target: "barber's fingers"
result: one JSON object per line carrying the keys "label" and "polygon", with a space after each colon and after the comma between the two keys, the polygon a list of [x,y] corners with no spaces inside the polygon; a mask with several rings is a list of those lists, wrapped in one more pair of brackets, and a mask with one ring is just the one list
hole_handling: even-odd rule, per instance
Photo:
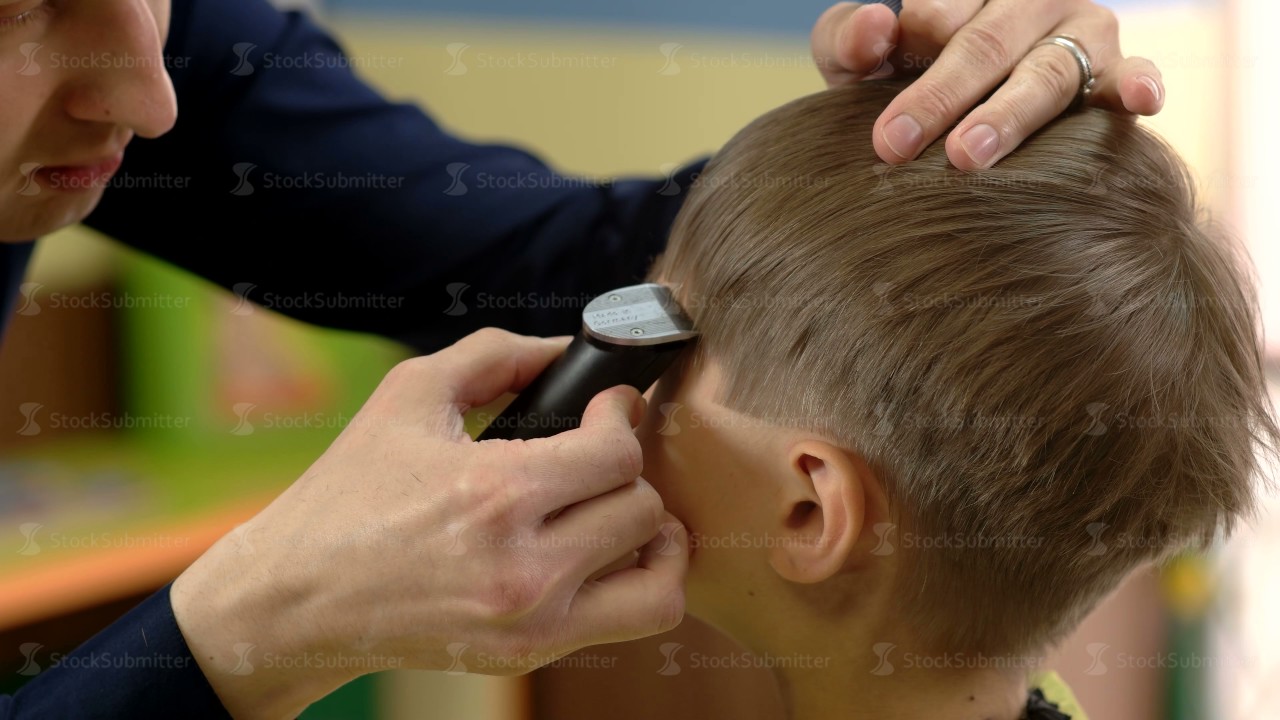
{"label": "barber's fingers", "polygon": [[878,156],[890,163],[901,163],[915,158],[923,148],[941,135],[991,90],[1001,84],[1027,52],[1055,28],[1065,12],[1063,3],[1050,0],[992,0],[967,24],[958,31],[923,75],[895,98],[877,120],[872,135]]}
{"label": "barber's fingers", "polygon": [[984,0],[904,0],[898,17],[901,29],[897,49],[894,54],[893,61],[899,71],[909,74],[918,74],[924,71],[939,55],[943,47],[948,44],[958,31],[974,19],[984,6]]}
{"label": "barber's fingers", "polygon": [[507,392],[516,392],[524,387],[561,354],[570,342],[570,338],[541,338],[521,336],[489,327],[479,331],[436,353],[403,361],[390,370],[360,412],[359,422],[351,423],[355,428],[388,427],[411,428],[418,437],[471,442],[464,431],[462,414],[472,407],[487,404]]}
{"label": "barber's fingers", "polygon": [[598,497],[572,505],[547,523],[543,531],[550,546],[563,549],[562,558],[567,564],[565,571],[580,584],[606,567],[632,554],[658,534],[667,517],[661,497],[647,481],[637,478],[634,482]]}
{"label": "barber's fingers", "polygon": [[844,85],[870,78],[887,76],[893,71],[889,56],[897,48],[899,23],[892,10],[885,5],[842,2],[831,7],[820,16],[811,33],[811,47],[816,65],[829,87]]}
{"label": "barber's fingers", "polygon": [[684,583],[688,568],[689,541],[686,529],[676,518],[668,513],[657,535],[641,548],[636,566],[617,571],[602,578],[584,583],[571,605],[569,625],[577,635],[576,644],[592,644],[627,641],[649,636],[672,629],[680,623],[684,614]]}
{"label": "barber's fingers", "polygon": [[489,403],[508,392],[517,392],[525,387],[565,350],[571,339],[566,337],[542,338],[518,335],[496,328],[484,328],[464,338],[452,346],[429,357],[433,364],[435,395],[437,402],[459,406],[464,409]]}
{"label": "barber's fingers", "polygon": [[[987,169],[1021,144],[1029,135],[1045,125],[1071,106],[1080,92],[1082,78],[1080,64],[1071,50],[1056,44],[1045,44],[1041,42],[1019,62],[1006,82],[985,102],[973,110],[949,135],[946,142],[948,157],[956,167],[965,170]],[[1095,77],[1109,72],[1122,58],[1118,45],[1110,37],[1115,32],[1114,17],[1107,11],[1069,25],[1056,28],[1049,34],[1074,38],[1088,56]]]}
{"label": "barber's fingers", "polygon": [[634,482],[643,469],[642,449],[633,429],[643,417],[646,405],[639,393],[629,386],[617,386],[595,396],[586,408],[580,427],[549,437],[523,441],[485,441],[480,445],[501,444],[500,452],[506,456],[499,459],[505,468],[514,468],[522,474],[519,480],[532,496],[532,509],[542,515],[549,515],[567,506],[602,495]]}
{"label": "barber's fingers", "polygon": [[928,66],[959,29],[973,19],[983,6],[985,0],[904,0],[900,16],[895,16],[887,6],[877,3],[842,2],[831,7],[820,17],[811,34],[811,45],[818,68],[829,86],[834,87],[868,79],[877,79],[899,74],[919,74]]}
{"label": "barber's fingers", "polygon": [[1139,57],[1130,57],[1120,61],[1097,76],[1097,83],[1089,103],[1114,110],[1125,111],[1141,115],[1155,115],[1164,107],[1165,91],[1161,73],[1152,61]]}

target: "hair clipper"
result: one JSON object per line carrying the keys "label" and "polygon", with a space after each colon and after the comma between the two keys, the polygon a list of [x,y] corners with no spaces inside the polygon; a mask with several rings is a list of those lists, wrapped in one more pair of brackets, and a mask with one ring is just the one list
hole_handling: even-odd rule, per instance
{"label": "hair clipper", "polygon": [[563,355],[548,366],[476,439],[527,439],[550,436],[578,427],[588,404],[595,395],[616,385],[630,385],[643,393],[659,378],[697,334],[689,318],[665,286],[649,283],[617,289],[594,298],[583,310],[583,327]]}

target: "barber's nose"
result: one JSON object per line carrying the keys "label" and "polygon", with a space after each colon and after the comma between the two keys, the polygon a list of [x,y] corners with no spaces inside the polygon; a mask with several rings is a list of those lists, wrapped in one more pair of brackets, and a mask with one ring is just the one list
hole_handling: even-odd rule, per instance
{"label": "barber's nose", "polygon": [[70,72],[76,73],[66,97],[66,111],[75,119],[126,126],[139,136],[149,138],[160,136],[170,130],[176,121],[177,107],[174,89],[164,63],[163,52],[164,41],[158,19],[146,0],[97,0],[80,7],[86,30],[77,35],[85,41],[67,53],[81,53]]}

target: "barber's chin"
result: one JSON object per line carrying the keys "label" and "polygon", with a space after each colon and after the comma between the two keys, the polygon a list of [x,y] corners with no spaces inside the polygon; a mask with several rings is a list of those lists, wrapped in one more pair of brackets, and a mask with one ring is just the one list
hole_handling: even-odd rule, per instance
{"label": "barber's chin", "polygon": [[8,207],[0,208],[0,213],[4,218],[0,223],[0,243],[18,243],[33,240],[81,222],[95,209],[103,194],[103,188],[87,188],[73,192],[54,190],[41,187],[27,195],[18,194],[14,201],[5,201]]}

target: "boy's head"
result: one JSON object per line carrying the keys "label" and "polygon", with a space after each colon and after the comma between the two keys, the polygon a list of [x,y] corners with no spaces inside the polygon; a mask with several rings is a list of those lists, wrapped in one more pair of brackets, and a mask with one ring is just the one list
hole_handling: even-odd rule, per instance
{"label": "boy's head", "polygon": [[1186,169],[1166,145],[1127,118],[1094,109],[1060,118],[991,170],[969,175],[949,166],[940,142],[911,164],[891,168],[876,160],[870,139],[873,122],[902,84],[880,83],[818,93],[791,103],[754,121],[721,150],[692,189],[652,277],[671,286],[703,334],[695,353],[657,388],[643,432],[646,475],[696,536],[689,583],[690,610],[746,641],[785,632],[798,611],[823,623],[886,622],[875,637],[948,652],[1033,653],[1061,637],[1134,567],[1226,531],[1253,503],[1259,444],[1273,440],[1252,292],[1241,257],[1201,225]]}

